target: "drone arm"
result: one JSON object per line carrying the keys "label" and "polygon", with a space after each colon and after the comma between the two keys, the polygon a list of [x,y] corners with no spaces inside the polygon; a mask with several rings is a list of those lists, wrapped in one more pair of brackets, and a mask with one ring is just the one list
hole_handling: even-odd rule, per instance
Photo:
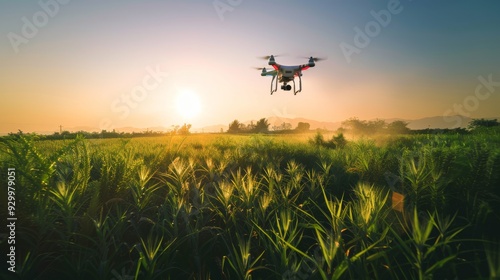
{"label": "drone arm", "polygon": [[263,72],[262,71],[261,76],[275,76],[277,75],[277,71],[275,70],[271,71]]}
{"label": "drone arm", "polygon": [[309,69],[310,67],[314,67],[314,64],[313,66],[306,64],[305,65],[301,65],[300,67],[300,71],[303,71]]}

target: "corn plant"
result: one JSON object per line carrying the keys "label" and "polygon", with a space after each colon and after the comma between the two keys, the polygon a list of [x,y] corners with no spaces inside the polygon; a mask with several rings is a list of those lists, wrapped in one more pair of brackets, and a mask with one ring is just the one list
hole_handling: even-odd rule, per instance
{"label": "corn plant", "polygon": [[[396,260],[401,273],[407,275],[409,271],[411,276],[417,279],[430,279],[442,268],[457,259],[457,247],[452,245],[460,240],[456,239],[457,235],[465,229],[464,225],[455,228],[451,228],[455,217],[447,218],[440,217],[437,213],[419,214],[415,207],[413,213],[407,224],[405,223],[405,238],[393,231],[398,250],[404,258],[405,263]],[[410,271],[403,270],[406,267],[411,267]],[[436,231],[439,233],[437,236],[433,233]]]}
{"label": "corn plant", "polygon": [[[321,279],[328,279],[335,274],[336,277],[340,277],[345,271],[344,267],[340,269],[339,265],[344,259],[345,253],[343,247],[343,239],[342,234],[345,230],[345,226],[344,222],[346,218],[347,210],[344,200],[332,199],[328,196],[322,187],[323,202],[326,207],[323,207],[315,201],[312,202],[322,216],[317,216],[303,210],[298,210],[306,216],[310,221],[307,226],[313,228],[320,253],[318,257],[312,258],[305,252],[299,251],[300,254],[311,262],[316,266]],[[326,224],[321,222],[324,218]]]}
{"label": "corn plant", "polygon": [[171,257],[173,256],[176,239],[165,241],[164,240],[163,236],[159,236],[153,233],[153,230],[145,239],[140,237],[140,244],[137,244],[134,248],[139,252],[139,257],[135,274],[135,279],[164,279],[168,272],[172,267],[168,265],[171,261]]}
{"label": "corn plant", "polygon": [[303,167],[299,164],[293,160],[288,162],[285,170],[286,174],[284,183],[279,190],[280,190],[282,200],[280,201],[284,204],[289,206],[295,204],[304,186],[302,182],[303,177],[304,173]]}
{"label": "corn plant", "polygon": [[244,175],[241,169],[238,169],[235,173],[231,173],[231,184],[233,184],[236,192],[236,196],[240,201],[238,206],[239,206],[248,213],[251,213],[256,201],[259,191],[260,182],[252,172],[251,167],[246,168]]}
{"label": "corn plant", "polygon": [[0,150],[6,154],[10,165],[15,167],[18,174],[18,182],[23,188],[17,188],[18,192],[17,195],[23,199],[25,199],[25,203],[21,204],[21,212],[25,207],[27,212],[36,213],[41,213],[40,218],[46,217],[50,206],[50,199],[48,199],[48,193],[56,171],[57,165],[61,157],[62,157],[76,146],[82,139],[78,138],[58,148],[49,155],[44,155],[35,144],[36,136],[20,135],[15,138],[0,138],[0,142],[7,148]]}
{"label": "corn plant", "polygon": [[[99,174],[98,178],[99,186],[95,189],[96,193],[94,195],[96,201],[94,202],[95,208],[89,209],[92,216],[96,216],[100,210],[101,207],[106,207],[119,199],[123,200],[128,192],[127,188],[134,177],[141,162],[135,158],[132,148],[126,149],[126,148],[120,152],[115,151],[104,154],[94,160],[95,168],[98,169]],[[126,143],[121,144],[126,145]]]}
{"label": "corn plant", "polygon": [[140,166],[138,173],[138,177],[131,182],[129,189],[132,194],[132,206],[136,208],[139,213],[141,213],[146,210],[150,207],[152,207],[151,203],[156,191],[161,187],[158,183],[152,184],[149,183],[154,175],[146,166]]}
{"label": "corn plant", "polygon": [[256,207],[256,211],[254,216],[260,225],[265,225],[267,226],[269,222],[272,218],[272,215],[275,210],[273,201],[276,199],[276,195],[270,192],[265,192],[260,195],[258,200],[258,204]]}
{"label": "corn plant", "polygon": [[252,248],[251,235],[248,235],[246,238],[238,233],[236,233],[236,242],[230,242],[230,243],[226,241],[226,245],[228,249],[228,255],[224,256],[222,260],[222,270],[227,272],[229,276],[230,275],[235,275],[232,277],[228,277],[231,279],[240,279],[249,280],[253,279],[251,274],[258,270],[265,269],[265,267],[260,265],[259,264],[264,253],[264,252],[256,255],[252,255]]}
{"label": "corn plant", "polygon": [[389,192],[376,189],[373,185],[369,185],[364,183],[359,183],[354,189],[355,199],[350,203],[347,214],[347,218],[350,223],[350,230],[354,236],[363,238],[365,237],[372,238],[376,238],[376,235],[380,234],[385,224],[385,220],[388,214],[388,209],[386,205],[389,196]]}
{"label": "corn plant", "polygon": [[500,243],[498,242],[488,242],[484,244],[485,250],[486,258],[487,262],[489,271],[489,279],[500,279]]}
{"label": "corn plant", "polygon": [[299,225],[297,218],[291,209],[284,208],[276,213],[275,218],[275,223],[271,223],[271,230],[266,230],[254,222],[254,226],[259,230],[261,235],[265,237],[262,241],[263,241],[265,247],[269,253],[268,256],[273,266],[273,270],[280,275],[291,272],[295,273],[300,270],[302,263],[301,259],[298,258],[297,253],[293,248],[298,248],[303,236],[301,227]]}
{"label": "corn plant", "polygon": [[78,193],[77,194],[78,189],[74,187],[69,186],[63,182],[59,182],[57,185],[57,189],[50,189],[50,195],[51,193],[50,199],[56,204],[57,208],[55,211],[57,216],[61,218],[65,224],[67,233],[72,233],[74,230],[74,219],[79,207],[80,207]]}

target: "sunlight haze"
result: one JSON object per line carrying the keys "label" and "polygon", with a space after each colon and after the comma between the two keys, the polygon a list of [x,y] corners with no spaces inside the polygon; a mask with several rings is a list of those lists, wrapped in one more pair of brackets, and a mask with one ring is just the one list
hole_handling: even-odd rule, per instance
{"label": "sunlight haze", "polygon": [[[223,0],[159,1],[73,1],[42,0],[38,1],[1,1],[0,6],[1,23],[0,58],[0,134],[15,132],[56,132],[62,127],[67,129],[80,128],[96,131],[124,127],[168,127],[189,123],[195,128],[227,124],[236,119],[243,122],[272,116],[336,122],[355,117],[362,119],[387,118],[417,119],[425,117],[463,115],[474,118],[499,117],[500,91],[500,38],[498,34],[500,2],[494,1],[355,1],[227,1]],[[258,56],[284,54],[275,60],[282,65],[306,64],[310,55],[328,58],[304,72],[302,77],[303,91],[297,94],[280,90],[270,95],[271,77],[263,77],[253,67],[271,67]]]}

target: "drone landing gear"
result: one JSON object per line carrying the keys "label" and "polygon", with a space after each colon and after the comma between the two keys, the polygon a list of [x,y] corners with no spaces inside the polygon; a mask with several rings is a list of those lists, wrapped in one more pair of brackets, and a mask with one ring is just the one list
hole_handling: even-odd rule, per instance
{"label": "drone landing gear", "polygon": [[[276,79],[276,76],[273,76],[271,83],[271,87],[270,92],[271,95],[275,92],[277,91],[278,83],[278,79]],[[296,88],[295,80],[292,80],[293,84],[293,87],[294,95],[302,91],[301,75],[298,76],[299,80],[299,88],[297,91]],[[281,87],[281,89],[285,91],[289,91],[292,90],[292,86],[286,83],[284,83]]]}
{"label": "drone landing gear", "polygon": [[[271,95],[275,92],[277,91],[278,81],[278,79],[276,79],[276,75],[273,75],[273,77],[271,83]],[[274,89],[273,86],[273,82],[276,81],[274,85]]]}
{"label": "drone landing gear", "polygon": [[298,94],[297,93],[302,91],[301,75],[301,74],[298,75],[299,81],[299,90],[295,90],[295,80],[293,80],[294,88],[294,95]]}

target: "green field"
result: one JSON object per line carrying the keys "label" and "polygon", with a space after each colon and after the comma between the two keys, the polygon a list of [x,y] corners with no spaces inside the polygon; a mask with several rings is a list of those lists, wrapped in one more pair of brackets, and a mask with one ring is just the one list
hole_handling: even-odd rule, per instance
{"label": "green field", "polygon": [[[407,135],[386,137],[381,140],[367,138],[355,139],[334,147],[322,144],[314,134],[292,135],[239,135],[217,134],[120,139],[37,140],[34,136],[18,135],[1,138],[0,155],[3,187],[8,185],[7,168],[15,168],[16,263],[15,268],[19,279],[468,279],[473,278],[500,279],[500,244],[497,230],[500,219],[500,135],[497,131],[464,134]],[[2,191],[2,220],[7,221],[7,191]],[[1,253],[10,251],[6,238],[1,238]],[[405,196],[401,204],[395,205],[398,195]],[[1,275],[11,276],[4,267]]]}

